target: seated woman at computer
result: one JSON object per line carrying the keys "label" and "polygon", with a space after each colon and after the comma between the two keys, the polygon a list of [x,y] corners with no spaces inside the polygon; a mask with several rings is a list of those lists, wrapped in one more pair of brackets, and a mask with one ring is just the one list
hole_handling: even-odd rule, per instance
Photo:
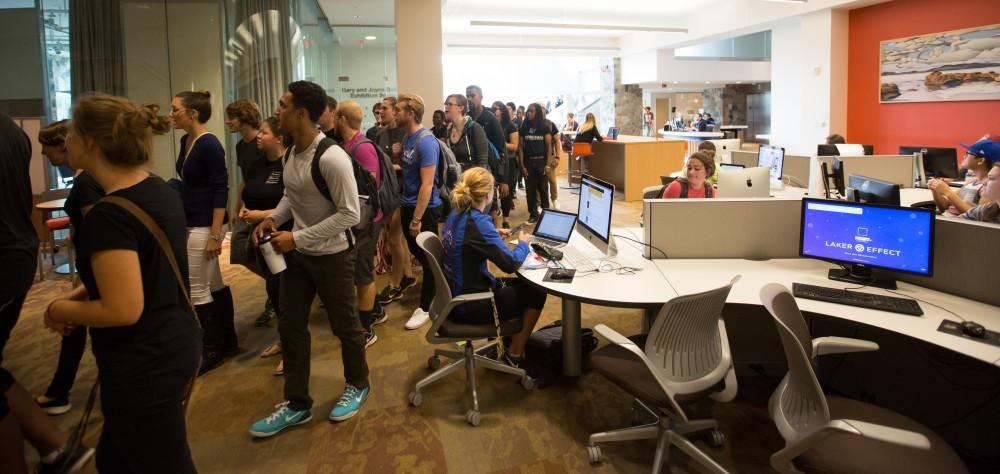
{"label": "seated woman at computer", "polygon": [[938,209],[948,215],[955,216],[966,212],[980,204],[980,191],[982,184],[986,182],[988,173],[994,163],[1000,162],[1000,142],[989,140],[981,140],[971,145],[962,144],[967,150],[962,166],[976,175],[967,179],[965,184],[957,192],[941,179],[931,179],[928,183],[928,187],[932,190],[934,199]]}
{"label": "seated woman at computer", "polygon": [[982,222],[986,222],[996,224],[1000,224],[1000,161],[996,161],[991,167],[986,179],[983,183],[980,193],[981,199],[981,204],[960,215],[959,218]]}
{"label": "seated woman at computer", "polygon": [[[442,228],[442,240],[444,248],[444,272],[453,295],[493,291],[497,315],[502,320],[521,318],[523,322],[522,331],[513,337],[502,358],[505,363],[516,367],[522,362],[526,343],[545,304],[546,294],[518,278],[496,278],[487,268],[487,261],[493,262],[501,271],[514,274],[530,253],[530,234],[521,231],[518,237],[518,245],[511,251],[502,237],[509,235],[508,231],[495,229],[491,215],[484,213],[493,200],[494,187],[492,175],[484,168],[473,168],[466,171],[452,193],[452,210]],[[494,321],[493,309],[487,301],[467,303],[448,316],[455,322],[470,324],[488,324]]]}
{"label": "seated woman at computer", "polygon": [[688,160],[685,177],[671,182],[663,191],[662,198],[666,199],[677,198],[714,198],[714,189],[707,179],[715,173],[715,165],[713,156],[703,151],[699,151],[691,155]]}
{"label": "seated woman at computer", "polygon": [[579,127],[579,131],[574,139],[574,143],[585,143],[592,144],[593,141],[604,141],[596,125],[596,119],[593,113],[587,113],[584,123]]}

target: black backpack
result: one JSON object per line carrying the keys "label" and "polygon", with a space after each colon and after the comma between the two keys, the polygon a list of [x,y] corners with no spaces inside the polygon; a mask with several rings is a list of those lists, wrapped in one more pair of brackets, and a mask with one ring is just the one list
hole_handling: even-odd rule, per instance
{"label": "black backpack", "polygon": [[[527,359],[535,366],[556,373],[561,373],[563,365],[562,340],[562,321],[558,320],[533,332],[529,337],[525,350]],[[583,360],[597,347],[598,341],[590,328],[582,328],[580,344]]]}
{"label": "black backpack", "polygon": [[[376,211],[381,210],[386,217],[399,208],[401,200],[399,182],[390,157],[386,154],[384,150],[366,137],[361,137],[347,152],[355,163],[356,167],[360,166],[355,157],[356,150],[363,143],[370,143],[376,151],[378,158],[379,171],[381,178],[381,185],[377,185],[377,191],[370,196],[374,196]],[[362,181],[358,181],[360,194],[362,187]],[[366,174],[371,178],[371,174],[366,170]],[[376,184],[373,177],[372,184]]]}
{"label": "black backpack", "polygon": [[[329,188],[322,175],[319,165],[320,159],[324,152],[332,146],[339,146],[332,138],[324,137],[317,146],[310,164],[311,177],[320,194],[326,199],[336,206],[332,199]],[[345,232],[350,249],[354,247],[354,240],[352,232],[349,230]],[[286,165],[289,158],[294,151],[294,147],[288,147],[283,160],[283,166]],[[363,224],[367,227],[364,214],[363,205],[361,210],[362,218],[359,225]],[[352,162],[356,163],[352,158]]]}

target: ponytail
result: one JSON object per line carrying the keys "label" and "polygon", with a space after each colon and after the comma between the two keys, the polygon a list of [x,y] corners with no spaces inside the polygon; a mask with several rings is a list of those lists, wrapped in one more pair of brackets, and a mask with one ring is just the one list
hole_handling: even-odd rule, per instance
{"label": "ponytail", "polygon": [[494,188],[494,179],[490,172],[484,168],[476,167],[468,170],[463,173],[461,178],[452,191],[452,204],[454,208],[460,212],[465,212],[486,199],[489,193]]}

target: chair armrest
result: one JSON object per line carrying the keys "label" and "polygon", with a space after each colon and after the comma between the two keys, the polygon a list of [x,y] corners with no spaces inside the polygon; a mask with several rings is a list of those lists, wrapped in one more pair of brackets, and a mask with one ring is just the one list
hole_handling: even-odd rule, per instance
{"label": "chair armrest", "polygon": [[846,420],[840,419],[831,421],[800,439],[790,442],[783,449],[771,455],[771,467],[782,473],[796,473],[801,472],[794,467],[794,459],[811,449],[829,436],[839,433],[858,435],[874,440],[890,443],[910,448],[926,450],[930,448],[930,442],[923,434],[856,420]]}
{"label": "chair armrest", "polygon": [[645,358],[645,355],[639,347],[631,340],[622,335],[613,329],[603,324],[599,324],[595,326],[594,331],[612,343],[626,348],[630,350],[634,347],[640,351],[635,355]]}
{"label": "chair armrest", "polygon": [[849,338],[830,336],[813,339],[813,348],[812,353],[814,358],[818,356],[834,354],[875,351],[879,349],[878,344],[870,341]]}
{"label": "chair armrest", "polygon": [[643,362],[650,374],[657,382],[666,395],[674,412],[684,418],[684,412],[675,400],[675,392],[670,387],[667,381],[661,377],[659,370],[649,359],[644,352],[644,348],[640,348],[637,344],[604,324],[599,324],[594,327],[594,331],[612,343],[625,349],[632,353]]}

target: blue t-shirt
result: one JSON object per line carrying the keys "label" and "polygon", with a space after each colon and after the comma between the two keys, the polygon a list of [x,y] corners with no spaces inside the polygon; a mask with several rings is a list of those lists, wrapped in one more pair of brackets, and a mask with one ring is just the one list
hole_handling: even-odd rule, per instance
{"label": "blue t-shirt", "polygon": [[[417,143],[419,135],[426,129],[422,128],[416,132],[405,137],[402,161],[403,183],[403,191],[401,199],[401,205],[409,207],[415,207],[417,203],[417,198],[421,183],[420,170],[427,167],[435,167],[435,181],[428,208],[435,208],[441,206],[441,199],[437,191],[439,176],[437,171],[440,151],[438,142],[433,134],[429,134]],[[419,146],[419,150],[415,149]]]}

